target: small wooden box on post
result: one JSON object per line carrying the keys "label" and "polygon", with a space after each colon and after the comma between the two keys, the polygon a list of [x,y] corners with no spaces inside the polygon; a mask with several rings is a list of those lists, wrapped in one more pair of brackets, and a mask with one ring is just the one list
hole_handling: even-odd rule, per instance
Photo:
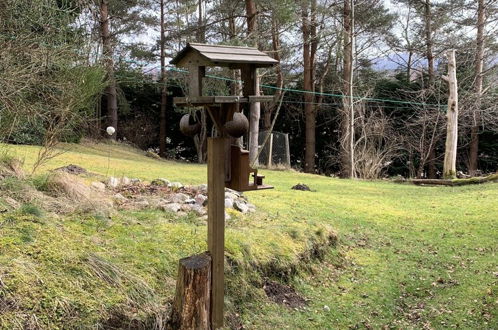
{"label": "small wooden box on post", "polygon": [[[273,96],[256,96],[257,69],[263,67],[271,67],[279,62],[255,48],[190,43],[169,63],[188,69],[189,73],[188,85],[189,89],[188,95],[184,97],[175,97],[174,102],[176,106],[200,107],[207,112],[216,129],[214,135],[208,138],[208,251],[211,258],[210,325],[211,329],[217,329],[223,327],[224,283],[224,261],[225,187],[240,191],[267,189],[274,188],[263,184],[264,177],[258,174],[257,169],[250,168],[249,159],[249,153],[238,145],[237,139],[247,133],[249,128],[249,123],[241,108],[248,112],[250,103],[273,101]],[[240,68],[243,85],[243,95],[221,96],[203,96],[203,79],[206,73],[206,67],[227,67],[234,70]],[[200,124],[191,116],[187,114],[180,120],[180,129],[186,136],[194,136],[200,132]]]}

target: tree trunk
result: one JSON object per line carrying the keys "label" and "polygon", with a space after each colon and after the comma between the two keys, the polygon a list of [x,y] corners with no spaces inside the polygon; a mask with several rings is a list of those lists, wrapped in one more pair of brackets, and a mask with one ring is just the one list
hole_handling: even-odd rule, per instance
{"label": "tree trunk", "polygon": [[[261,106],[259,102],[250,103],[249,115],[250,129],[248,146],[250,163],[253,166],[258,166],[258,161],[257,157],[259,145],[259,125],[261,109]],[[258,46],[257,27],[257,15],[256,4],[254,0],[245,0],[247,20],[247,38],[252,41],[253,45],[256,47]],[[259,77],[256,69],[255,80],[255,87],[254,95],[258,96],[260,95],[259,88]]]}
{"label": "tree trunk", "polygon": [[[207,129],[208,131],[207,122],[207,118],[206,111],[202,110],[200,112],[200,118],[201,130],[198,135],[194,137],[194,142],[196,147],[198,162],[201,164],[206,162],[207,154]],[[205,34],[206,30],[204,26],[203,2],[200,0],[198,2],[198,27],[196,35],[196,42],[203,43],[205,42]]]}
{"label": "tree trunk", "polygon": [[[281,59],[280,52],[280,39],[279,30],[276,17],[274,12],[272,12],[272,22],[271,26],[272,42],[273,57],[279,62],[276,66],[276,73],[277,77],[276,81],[276,85],[279,89],[283,87],[283,74],[280,63]],[[265,107],[263,123],[264,130],[269,130],[272,120],[272,115],[277,105],[276,103],[272,104],[272,105]],[[274,94],[275,100],[279,99],[281,94],[282,94],[281,90],[277,89]]]}
{"label": "tree trunk", "polygon": [[432,144],[431,142],[428,158],[428,178],[435,179],[437,176],[436,157],[437,159],[435,140]]}
{"label": "tree trunk", "polygon": [[202,0],[199,0],[198,3],[198,20],[197,37],[196,35],[197,42],[201,43],[205,43],[205,30],[203,14],[203,6],[202,8],[203,3]]}
{"label": "tree trunk", "polygon": [[[428,73],[429,87],[431,94],[433,91],[435,80],[435,67],[433,49],[433,42],[432,15],[432,5],[431,0],[425,0],[424,6],[425,30],[426,52],[426,56],[428,64]],[[436,147],[437,141],[435,141],[430,149],[430,153],[428,161],[428,177],[432,179],[436,177],[437,173],[436,164]]]}
{"label": "tree trunk", "polygon": [[178,274],[175,297],[172,308],[171,316],[168,324],[168,328],[173,329],[211,329],[211,322],[210,318],[211,308],[211,300],[210,296],[211,290],[211,256],[207,253],[206,253],[185,258],[180,260]]}
{"label": "tree trunk", "polygon": [[448,52],[448,75],[447,79],[449,84],[449,92],[447,116],[447,133],[444,164],[443,175],[445,179],[449,179],[456,178],[456,161],[458,137],[458,86],[456,74],[456,65],[455,50],[453,50]]}
{"label": "tree trunk", "polygon": [[426,56],[428,63],[428,68],[429,88],[433,87],[435,79],[435,68],[433,50],[432,24],[432,7],[431,0],[426,0],[424,5],[425,27],[426,49]]}
{"label": "tree trunk", "polygon": [[108,85],[106,89],[107,111],[108,125],[114,127],[116,131],[111,137],[111,139],[116,139],[118,128],[118,116],[117,93],[117,87],[114,72],[113,51],[113,47],[111,38],[109,10],[107,0],[100,0],[100,30],[103,48],[103,54],[105,66],[107,74]]}
{"label": "tree trunk", "polygon": [[353,33],[352,0],[344,0],[343,21],[344,42],[343,57],[343,107],[341,117],[341,177],[350,178],[354,176],[353,145],[354,147],[354,111],[352,102],[352,90],[353,60]]}
{"label": "tree trunk", "polygon": [[165,54],[165,43],[164,14],[164,10],[165,0],[161,0],[160,5],[160,25],[161,23],[160,32],[160,50],[161,72],[161,94],[160,117],[159,147],[159,152],[160,156],[165,157],[166,155],[167,121],[166,123],[167,100],[167,90]]}
{"label": "tree trunk", "polygon": [[303,83],[303,87],[306,92],[304,96],[305,128],[305,156],[304,171],[308,173],[314,173],[315,169],[316,139],[316,114],[313,102],[314,98],[313,94],[314,90],[313,76],[314,62],[314,58],[316,50],[316,44],[314,45],[313,35],[316,35],[316,27],[313,27],[313,23],[315,15],[314,10],[316,7],[316,1],[313,0],[311,4],[311,19],[310,16],[310,9],[307,2],[303,0],[302,7],[302,22],[303,44],[303,63],[304,70]]}
{"label": "tree trunk", "polygon": [[475,61],[475,92],[476,102],[474,106],[473,117],[473,121],[471,129],[471,139],[469,161],[469,174],[474,177],[477,173],[478,167],[479,127],[481,106],[481,100],[483,92],[483,80],[484,58],[484,46],[485,48],[484,32],[486,21],[485,7],[484,0],[478,0],[477,42],[477,45]]}

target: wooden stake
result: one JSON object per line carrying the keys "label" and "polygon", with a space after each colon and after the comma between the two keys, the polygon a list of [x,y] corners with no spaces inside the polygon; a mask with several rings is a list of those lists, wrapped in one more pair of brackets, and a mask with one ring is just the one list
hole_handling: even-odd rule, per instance
{"label": "wooden stake", "polygon": [[289,137],[288,134],[285,134],[286,148],[286,157],[287,165],[290,169],[291,166],[290,151]]}
{"label": "wooden stake", "polygon": [[272,166],[272,162],[273,144],[273,133],[271,133],[269,143],[269,147],[268,162],[267,166],[270,168]]}
{"label": "wooden stake", "polygon": [[168,327],[172,329],[210,329],[210,309],[211,273],[211,256],[207,253],[196,255],[186,258],[180,260],[179,265],[176,293]]}
{"label": "wooden stake", "polygon": [[225,195],[224,191],[225,185],[225,147],[229,140],[226,138],[208,138],[208,249],[212,258],[211,302],[211,321],[212,329],[217,329],[223,327],[224,301],[224,240],[225,206]]}
{"label": "wooden stake", "polygon": [[456,54],[455,50],[450,50],[447,55],[448,59],[448,76],[443,78],[449,82],[449,93],[447,115],[447,134],[445,150],[445,155],[443,173],[444,178],[447,179],[456,178],[456,162],[458,138],[458,86],[456,72]]}

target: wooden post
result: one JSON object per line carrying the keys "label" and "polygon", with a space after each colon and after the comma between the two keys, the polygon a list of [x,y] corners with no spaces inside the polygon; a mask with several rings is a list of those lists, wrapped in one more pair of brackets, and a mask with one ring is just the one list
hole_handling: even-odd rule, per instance
{"label": "wooden post", "polygon": [[268,167],[269,169],[272,165],[272,160],[273,142],[273,133],[271,133],[269,141],[269,146],[268,163]]}
{"label": "wooden post", "polygon": [[291,165],[290,150],[289,138],[288,134],[285,134],[286,148],[287,165],[290,169]]}
{"label": "wooden post", "polygon": [[197,66],[193,65],[188,68],[189,70],[189,97],[197,97],[202,96],[203,92],[203,88],[202,83],[203,85],[203,79],[205,75],[205,67],[203,66]]}
{"label": "wooden post", "polygon": [[456,158],[457,154],[458,132],[458,86],[456,72],[456,59],[455,50],[450,50],[447,55],[448,59],[448,77],[443,77],[449,84],[449,93],[447,115],[447,135],[445,149],[445,154],[443,174],[444,178],[447,179],[456,178]]}
{"label": "wooden post", "polygon": [[210,309],[211,273],[211,256],[207,253],[196,255],[186,258],[180,260],[179,265],[176,293],[170,319],[168,323],[168,328],[175,329],[210,329]]}
{"label": "wooden post", "polygon": [[224,191],[225,185],[225,147],[229,140],[226,138],[208,138],[208,249],[211,255],[212,261],[211,302],[211,323],[212,329],[217,329],[223,327],[224,303],[224,249],[225,195]]}

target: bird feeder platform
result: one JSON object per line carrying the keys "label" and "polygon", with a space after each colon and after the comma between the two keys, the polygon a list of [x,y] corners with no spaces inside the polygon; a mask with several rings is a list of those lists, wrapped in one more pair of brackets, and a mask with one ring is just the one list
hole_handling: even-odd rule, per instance
{"label": "bird feeder platform", "polygon": [[173,103],[178,106],[214,106],[224,104],[238,104],[245,103],[268,102],[272,102],[275,100],[274,96],[251,96],[247,97],[235,96],[202,96],[198,97],[176,97],[173,99]]}

